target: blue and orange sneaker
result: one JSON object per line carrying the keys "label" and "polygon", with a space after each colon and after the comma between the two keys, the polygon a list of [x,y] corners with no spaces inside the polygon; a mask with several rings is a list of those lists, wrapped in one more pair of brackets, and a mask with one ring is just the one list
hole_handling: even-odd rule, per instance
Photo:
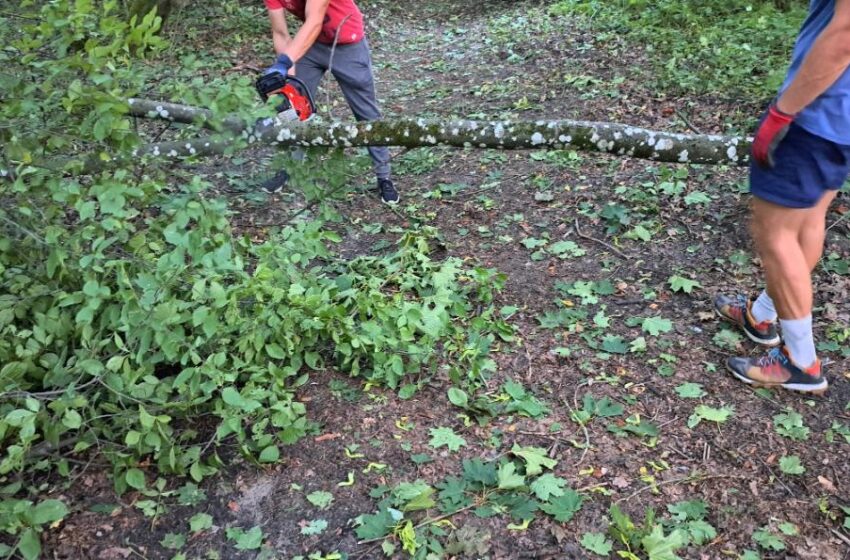
{"label": "blue and orange sneaker", "polygon": [[716,311],[721,317],[730,321],[741,327],[747,337],[758,344],[770,347],[778,346],[781,342],[775,321],[764,321],[757,324],[751,313],[752,301],[744,295],[727,296],[719,293],[714,300],[714,306]]}
{"label": "blue and orange sneaker", "polygon": [[818,394],[824,394],[829,384],[822,372],[821,360],[817,360],[813,365],[807,368],[800,367],[792,361],[785,346],[781,348],[775,348],[769,351],[767,355],[758,358],[732,357],[727,360],[726,365],[732,375],[745,383],[758,387],[780,387],[794,391]]}

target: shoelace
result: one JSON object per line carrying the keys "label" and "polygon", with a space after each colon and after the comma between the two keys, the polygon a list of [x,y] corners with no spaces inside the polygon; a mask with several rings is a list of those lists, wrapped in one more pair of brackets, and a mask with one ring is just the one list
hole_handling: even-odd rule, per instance
{"label": "shoelace", "polygon": [[774,364],[779,363],[783,363],[787,360],[780,348],[774,348],[769,351],[767,355],[763,357],[758,360],[758,365],[761,367],[767,367]]}

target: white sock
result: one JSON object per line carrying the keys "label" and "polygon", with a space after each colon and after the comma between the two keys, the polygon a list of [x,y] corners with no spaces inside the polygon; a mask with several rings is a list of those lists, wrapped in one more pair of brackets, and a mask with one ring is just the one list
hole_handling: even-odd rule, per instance
{"label": "white sock", "polygon": [[774,322],[777,318],[777,312],[772,299],[768,294],[766,290],[763,290],[751,307],[751,314],[756,323],[761,323],[765,321]]}
{"label": "white sock", "polygon": [[801,319],[785,320],[780,318],[780,323],[784,341],[793,361],[804,368],[811,366],[817,360],[812,328],[812,315],[806,317]]}

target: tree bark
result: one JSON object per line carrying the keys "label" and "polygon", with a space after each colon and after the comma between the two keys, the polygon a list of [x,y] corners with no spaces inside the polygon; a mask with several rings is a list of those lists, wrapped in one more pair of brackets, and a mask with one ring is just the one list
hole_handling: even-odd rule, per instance
{"label": "tree bark", "polygon": [[[487,149],[573,149],[673,163],[743,165],[748,164],[750,139],[716,135],[690,135],[655,131],[625,124],[566,120],[508,121],[490,121],[419,119],[403,119],[352,123],[312,121],[281,123],[269,118],[253,124],[230,115],[222,120],[220,128],[245,140],[249,143],[273,146],[338,147],[384,146],[421,147],[438,145]],[[142,99],[130,99],[130,114],[138,117],[162,119],[183,123],[195,123],[208,128],[215,128],[213,114],[207,109]],[[176,158],[222,153],[227,141],[204,139],[152,144],[139,149],[137,155]]]}

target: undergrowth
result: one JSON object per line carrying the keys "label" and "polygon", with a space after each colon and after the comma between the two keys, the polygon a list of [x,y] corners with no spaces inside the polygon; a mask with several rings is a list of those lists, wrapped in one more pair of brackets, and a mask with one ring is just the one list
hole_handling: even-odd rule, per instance
{"label": "undergrowth", "polygon": [[805,2],[793,2],[784,9],[777,8],[775,2],[755,1],[743,3],[702,0],[696,2],[632,0],[561,0],[551,6],[551,12],[557,15],[578,14],[586,17],[592,27],[604,33],[598,38],[603,44],[607,35],[625,37],[628,41],[644,46],[657,67],[660,89],[733,98],[744,95],[766,100],[775,94],[784,78],[796,34],[805,16]]}
{"label": "undergrowth", "polygon": [[[188,476],[198,482],[223,466],[218,450],[226,443],[254,462],[273,463],[309,428],[305,407],[296,394],[313,370],[330,368],[394,388],[414,389],[446,362],[450,379],[479,379],[495,366],[487,354],[495,338],[490,303],[505,279],[494,271],[432,256],[436,230],[424,227],[405,232],[389,254],[343,260],[332,249],[340,237],[320,219],[293,221],[260,244],[232,227],[227,202],[217,195],[209,180],[186,169],[134,158],[131,150],[150,139],[127,115],[127,100],[150,80],[138,58],[168,46],[156,34],[160,19],[129,20],[116,3],[60,0],[28,9],[25,26],[3,26],[2,83],[0,213],[0,530],[14,537],[9,545],[0,544],[0,555],[36,558],[40,550],[38,531],[68,514],[60,500],[38,501],[39,490],[24,483],[38,472],[70,476],[77,462],[98,455],[112,462],[116,491],[145,490],[158,473]],[[224,113],[256,105],[248,79],[218,78],[193,84],[197,98]],[[348,180],[346,160],[338,154],[318,159],[308,175],[325,187],[311,192],[335,191]]]}

